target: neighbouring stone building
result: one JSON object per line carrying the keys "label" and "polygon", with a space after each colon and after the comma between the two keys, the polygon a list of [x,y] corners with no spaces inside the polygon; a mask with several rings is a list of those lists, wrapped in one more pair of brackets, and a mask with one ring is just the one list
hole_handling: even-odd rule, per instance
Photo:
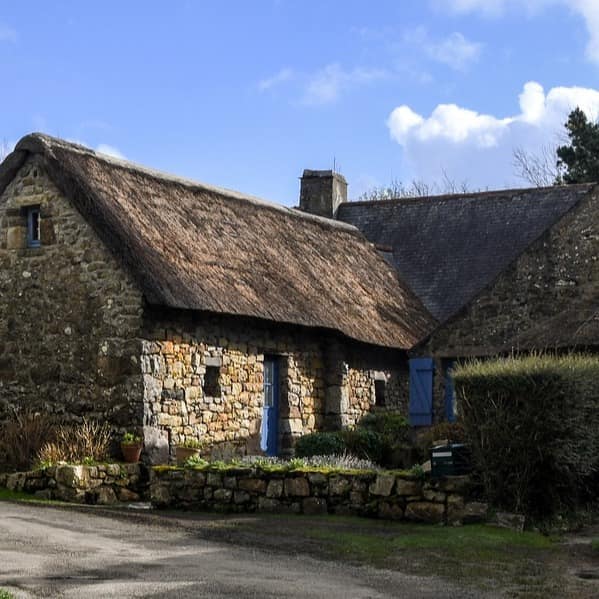
{"label": "neighbouring stone building", "polygon": [[535,189],[526,189],[374,202],[353,202],[341,204],[337,210],[337,218],[358,227],[382,252],[439,323],[410,352],[410,411],[415,413],[417,423],[428,422],[455,418],[455,400],[450,371],[456,360],[535,350],[562,351],[595,349],[599,344],[599,189],[595,183]]}
{"label": "neighbouring stone building", "polygon": [[[108,420],[117,432],[134,429],[143,432],[148,460],[164,462],[177,444],[189,438],[206,439],[217,453],[287,453],[296,437],[307,432],[352,425],[371,409],[407,409],[407,351],[430,330],[435,320],[374,247],[352,226],[264,202],[241,194],[171,177],[103,156],[82,147],[35,133],[22,139],[0,167],[0,412],[5,416],[12,407],[25,406],[55,414],[67,421],[88,417]],[[336,175],[322,178],[320,190],[339,187]]]}

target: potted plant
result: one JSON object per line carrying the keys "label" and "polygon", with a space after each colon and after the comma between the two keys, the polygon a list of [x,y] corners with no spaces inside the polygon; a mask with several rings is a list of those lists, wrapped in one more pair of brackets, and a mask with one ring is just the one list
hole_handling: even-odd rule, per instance
{"label": "potted plant", "polygon": [[199,455],[200,451],[203,447],[204,443],[194,438],[189,438],[184,441],[176,446],[176,460],[179,465],[183,465],[187,459],[193,456]]}
{"label": "potted plant", "polygon": [[125,463],[134,463],[139,461],[143,445],[141,437],[131,432],[125,432],[121,440],[121,449]]}

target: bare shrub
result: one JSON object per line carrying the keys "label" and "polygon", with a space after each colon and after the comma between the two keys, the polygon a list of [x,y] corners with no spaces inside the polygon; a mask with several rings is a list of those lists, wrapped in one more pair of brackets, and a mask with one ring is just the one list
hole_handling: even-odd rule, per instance
{"label": "bare shrub", "polygon": [[109,425],[84,419],[81,424],[72,426],[63,425],[56,428],[54,441],[47,443],[42,447],[37,456],[39,462],[48,464],[63,461],[75,463],[80,463],[86,461],[102,461],[106,459],[109,451],[111,437]]}
{"label": "bare shrub", "polygon": [[348,453],[344,453],[339,455],[312,456],[304,460],[307,466],[312,466],[320,468],[325,468],[349,470],[379,470],[380,466],[367,459],[364,459]]}
{"label": "bare shrub", "polygon": [[9,471],[20,471],[30,469],[34,464],[41,447],[53,438],[53,421],[45,415],[26,409],[24,410],[15,410],[12,418],[0,425],[0,470]]}
{"label": "bare shrub", "polygon": [[68,462],[68,456],[64,449],[63,445],[53,441],[51,441],[44,444],[39,451],[37,455],[37,462],[42,465],[53,465],[62,462]]}
{"label": "bare shrub", "polygon": [[105,460],[108,455],[111,438],[110,427],[106,424],[84,419],[82,424],[75,428],[76,447],[79,454],[76,462],[85,458],[90,458],[97,461]]}

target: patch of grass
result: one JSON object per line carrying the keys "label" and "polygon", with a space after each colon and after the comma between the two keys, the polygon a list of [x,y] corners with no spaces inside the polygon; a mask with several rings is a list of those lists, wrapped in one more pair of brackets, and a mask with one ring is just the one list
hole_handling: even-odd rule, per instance
{"label": "patch of grass", "polygon": [[57,500],[43,499],[32,494],[18,491],[13,491],[3,487],[0,487],[0,501],[13,501],[26,502],[40,504],[60,505],[64,505],[65,502]]}
{"label": "patch of grass", "polygon": [[516,583],[545,589],[551,586],[550,574],[541,564],[556,551],[555,541],[538,533],[528,532],[523,533],[482,525],[470,525],[462,527],[448,527],[400,523],[373,530],[361,526],[354,530],[321,527],[305,529],[304,533],[306,537],[319,541],[323,550],[332,557],[342,557],[347,560],[387,568],[398,569],[420,575],[428,575],[432,572],[453,581],[487,588],[491,579],[506,584]]}
{"label": "patch of grass", "polygon": [[363,556],[375,554],[386,557],[404,549],[431,550],[442,553],[449,558],[463,559],[487,557],[497,559],[519,547],[534,549],[550,549],[554,542],[549,538],[537,533],[529,532],[521,533],[484,525],[471,525],[463,527],[452,527],[424,525],[399,524],[393,528],[383,544],[381,541],[381,534],[365,532],[364,533],[331,531],[316,529],[308,530],[307,534],[316,538],[333,541],[339,550],[350,554],[354,552]]}
{"label": "patch of grass", "polygon": [[13,491],[6,488],[0,487],[0,500],[19,501],[24,501],[37,499],[32,495],[28,493]]}
{"label": "patch of grass", "polygon": [[11,593],[8,591],[4,589],[0,589],[0,599],[15,599],[15,596]]}
{"label": "patch of grass", "polygon": [[596,556],[599,555],[599,538],[595,538],[591,540],[591,548],[592,554]]}

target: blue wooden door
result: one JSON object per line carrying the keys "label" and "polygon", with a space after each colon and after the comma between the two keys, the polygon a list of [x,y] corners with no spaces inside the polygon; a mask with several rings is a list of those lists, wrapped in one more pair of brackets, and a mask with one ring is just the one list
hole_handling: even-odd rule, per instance
{"label": "blue wooden door", "polygon": [[412,426],[424,426],[432,424],[433,400],[433,380],[434,364],[432,358],[414,358],[409,361],[410,372],[409,389],[409,421]]}
{"label": "blue wooden door", "polygon": [[277,359],[265,357],[264,364],[264,401],[261,432],[261,449],[269,456],[276,456],[278,453],[278,433],[279,411],[279,368]]}
{"label": "blue wooden door", "polygon": [[454,360],[448,359],[443,361],[445,389],[445,415],[448,422],[455,422],[456,418],[455,405],[455,392],[452,372],[454,365]]}

